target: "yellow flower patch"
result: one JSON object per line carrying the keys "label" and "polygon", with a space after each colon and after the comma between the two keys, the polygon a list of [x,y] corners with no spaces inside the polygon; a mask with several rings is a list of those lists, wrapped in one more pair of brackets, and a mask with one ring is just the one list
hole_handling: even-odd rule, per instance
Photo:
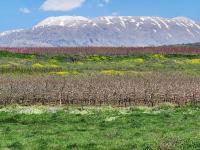
{"label": "yellow flower patch", "polygon": [[69,72],[67,71],[62,71],[54,73],[57,75],[64,76],[69,75]]}
{"label": "yellow flower patch", "polygon": [[152,57],[152,58],[157,59],[165,59],[165,57],[161,54],[154,54]]}
{"label": "yellow flower patch", "polygon": [[192,60],[187,60],[186,63],[189,64],[200,64],[200,59],[190,59]]}
{"label": "yellow flower patch", "polygon": [[127,62],[138,63],[144,63],[144,59],[140,58],[134,58],[132,59],[128,59],[123,61],[123,62]]}
{"label": "yellow flower patch", "polygon": [[124,75],[124,72],[123,71],[109,70],[104,70],[99,72],[102,74],[109,75]]}
{"label": "yellow flower patch", "polygon": [[52,64],[50,65],[48,65],[48,67],[53,68],[58,68],[58,65]]}
{"label": "yellow flower patch", "polygon": [[45,66],[39,63],[35,63],[37,64],[33,64],[32,67],[32,68],[36,69],[40,69],[45,67]]}

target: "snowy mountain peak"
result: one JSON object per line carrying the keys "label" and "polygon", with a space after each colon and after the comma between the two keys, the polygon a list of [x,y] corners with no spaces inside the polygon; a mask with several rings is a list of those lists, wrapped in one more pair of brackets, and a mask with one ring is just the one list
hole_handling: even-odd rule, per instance
{"label": "snowy mountain peak", "polygon": [[63,47],[70,46],[152,46],[169,45],[187,43],[191,43],[200,42],[200,25],[194,21],[186,17],[166,18],[150,16],[106,16],[98,17],[91,19],[79,16],[62,16],[60,17],[50,17],[44,20],[35,26],[33,28],[21,31],[22,30],[17,30],[0,33],[0,46],[26,47],[51,46],[65,46]]}
{"label": "snowy mountain peak", "polygon": [[25,29],[16,29],[18,30],[13,30],[5,31],[0,33],[0,37],[3,36],[4,36],[14,33],[20,32],[24,30]]}
{"label": "snowy mountain peak", "polygon": [[98,17],[91,19],[86,18],[81,16],[61,16],[59,17],[50,17],[45,19],[35,26],[33,27],[35,28],[40,27],[59,26],[64,26],[73,27],[82,24],[82,26],[86,26],[89,24],[95,24],[95,25],[99,23],[101,24],[110,25],[118,24],[118,23],[124,28],[125,28],[127,23],[134,23],[137,25],[135,26],[140,26],[142,24],[151,22],[151,24],[155,24],[156,25],[161,29],[164,24],[164,27],[169,28],[168,23],[170,22],[174,22],[179,25],[186,26],[192,26],[194,25],[198,27],[198,25],[192,20],[188,18],[184,17],[180,17],[172,18],[173,19],[159,17],[149,16],[104,16]]}
{"label": "snowy mountain peak", "polygon": [[186,17],[178,16],[180,17],[176,17],[172,19],[175,20],[183,22],[193,22],[194,24],[194,21]]}
{"label": "snowy mountain peak", "polygon": [[74,25],[79,23],[81,22],[85,22],[89,21],[89,19],[81,16],[60,16],[58,17],[50,17],[45,19],[35,26],[36,28],[38,27],[53,26],[66,26],[70,24],[74,24]]}

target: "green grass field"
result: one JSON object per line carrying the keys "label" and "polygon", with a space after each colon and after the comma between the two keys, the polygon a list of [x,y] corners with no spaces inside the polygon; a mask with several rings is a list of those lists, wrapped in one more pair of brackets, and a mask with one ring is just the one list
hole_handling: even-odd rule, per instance
{"label": "green grass field", "polygon": [[55,56],[39,55],[17,54],[6,52],[0,52],[0,74],[10,74],[12,71],[12,74],[35,74],[41,73],[39,74],[60,75],[71,75],[69,74],[75,75],[84,73],[85,74],[122,74],[141,73],[145,73],[157,71],[170,72],[168,71],[175,72],[173,71],[194,75],[200,75],[200,69],[199,67],[200,63],[200,55],[177,55],[145,54],[138,54],[123,56],[102,56],[94,55],[90,56],[80,55],[59,55]]}
{"label": "green grass field", "polygon": [[53,108],[49,107],[16,107],[2,108],[0,111],[0,149],[39,150],[49,149],[50,150],[72,149],[101,150],[105,149],[120,150],[132,150],[130,149],[141,150],[199,150],[200,146],[200,114],[199,107],[185,106],[186,107],[177,108],[171,105],[162,105],[162,106],[151,108],[142,107],[128,108],[112,108],[108,107],[100,108],[91,108],[79,109],[67,107],[60,108],[56,107]]}

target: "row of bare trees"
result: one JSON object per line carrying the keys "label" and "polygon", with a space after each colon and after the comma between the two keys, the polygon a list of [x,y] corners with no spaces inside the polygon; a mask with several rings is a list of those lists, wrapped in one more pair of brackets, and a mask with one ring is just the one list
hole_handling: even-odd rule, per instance
{"label": "row of bare trees", "polygon": [[151,53],[170,54],[200,54],[200,48],[196,47],[180,46],[163,46],[159,47],[34,47],[30,48],[24,47],[25,48],[20,47],[16,48],[12,47],[2,47],[1,46],[0,51],[6,51],[18,53],[37,54],[43,55],[44,54],[75,54],[80,55],[78,54],[93,55],[95,54],[100,55],[126,55],[136,53]]}
{"label": "row of bare trees", "polygon": [[156,73],[146,76],[96,76],[87,76],[65,77],[56,77],[50,76],[46,77],[34,77],[30,76],[22,77],[16,77],[0,76],[0,105],[8,105],[12,104],[31,105],[39,104],[46,105],[68,105],[91,106],[101,106],[105,105],[120,106],[132,106],[139,105],[154,106],[158,104],[167,102],[179,105],[184,105],[189,103],[196,104],[200,103],[200,77],[190,77],[185,75],[177,74],[170,74]]}

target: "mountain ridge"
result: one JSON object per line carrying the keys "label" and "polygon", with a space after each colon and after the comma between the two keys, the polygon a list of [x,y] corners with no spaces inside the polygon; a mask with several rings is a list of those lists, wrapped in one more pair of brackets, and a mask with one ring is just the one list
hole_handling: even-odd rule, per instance
{"label": "mountain ridge", "polygon": [[79,16],[60,16],[58,17],[50,17],[45,19],[34,26],[30,29],[24,29],[2,32],[4,33],[0,33],[0,46],[6,46],[21,47],[26,46],[30,47],[39,46],[50,47],[85,46],[112,46],[116,47],[121,46],[127,47],[148,46],[158,46],[165,45],[180,44],[193,43],[200,42],[200,25],[194,21],[190,19],[185,17],[165,18],[153,16],[154,17],[144,16],[102,16],[91,19],[85,17]]}

